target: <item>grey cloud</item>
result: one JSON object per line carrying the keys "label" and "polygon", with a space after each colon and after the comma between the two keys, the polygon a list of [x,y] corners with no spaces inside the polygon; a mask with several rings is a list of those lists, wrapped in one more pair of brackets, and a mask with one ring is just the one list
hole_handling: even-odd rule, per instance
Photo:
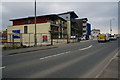
{"label": "grey cloud", "polygon": [[[104,27],[102,26],[107,26],[105,27],[109,28],[109,18],[115,17],[116,19],[118,16],[117,12],[118,8],[117,2],[38,2],[37,5],[37,15],[42,15],[47,14],[58,13],[70,11],[72,10],[76,12],[76,13],[79,17],[80,18],[86,17],[90,20],[89,21],[93,26],[93,28],[99,28],[103,30],[104,30]],[[8,2],[6,3],[7,2],[3,3],[3,7],[4,7],[2,18],[3,22],[3,27],[7,28],[6,27],[6,26],[11,25],[9,21],[9,19],[23,17],[30,16],[34,16],[34,3],[32,2]],[[114,21],[116,21],[113,25],[114,26],[116,26],[117,22],[115,19]],[[100,18],[102,19],[104,20],[100,20]]]}

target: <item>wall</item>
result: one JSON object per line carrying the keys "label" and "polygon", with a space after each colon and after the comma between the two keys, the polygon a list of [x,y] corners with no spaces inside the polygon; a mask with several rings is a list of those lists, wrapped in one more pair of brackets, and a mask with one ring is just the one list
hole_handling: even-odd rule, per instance
{"label": "wall", "polygon": [[[25,44],[30,43],[34,43],[34,36],[35,26],[34,28],[35,24],[28,24],[26,25],[12,26],[8,26],[8,42],[13,42],[12,38],[12,34],[11,37],[11,41],[10,39],[10,35],[12,32],[12,30],[20,30],[21,35],[18,36],[22,36],[20,37],[22,38],[14,39],[14,42],[19,42],[23,41],[21,42]],[[50,32],[49,34],[50,28],[50,23],[43,23],[39,24],[36,24],[36,30],[37,36],[36,34],[37,38],[37,42],[39,43],[44,41],[42,41],[42,36],[46,35],[47,36],[48,36],[49,41],[50,39]],[[28,26],[28,34],[24,34],[24,26]]]}
{"label": "wall", "polygon": [[[26,19],[16,20],[13,21],[13,26],[21,25],[30,24],[34,24],[35,23],[35,19],[33,18],[28,19],[30,18]],[[36,23],[47,23],[47,20],[52,20],[48,17],[42,17],[40,18],[36,18]],[[29,23],[28,24],[28,22],[29,22]]]}

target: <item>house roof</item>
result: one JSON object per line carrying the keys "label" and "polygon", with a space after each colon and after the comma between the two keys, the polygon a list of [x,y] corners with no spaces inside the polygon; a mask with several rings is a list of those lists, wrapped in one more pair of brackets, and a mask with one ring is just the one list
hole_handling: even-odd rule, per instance
{"label": "house roof", "polygon": [[[61,17],[57,16],[59,15],[53,14],[49,14],[51,15],[48,15],[36,16],[36,18],[48,17],[59,19],[64,20],[62,21],[67,21]],[[34,16],[30,16],[30,17],[19,18],[15,19],[11,19],[10,21],[20,20],[25,19],[30,19],[35,18]]]}

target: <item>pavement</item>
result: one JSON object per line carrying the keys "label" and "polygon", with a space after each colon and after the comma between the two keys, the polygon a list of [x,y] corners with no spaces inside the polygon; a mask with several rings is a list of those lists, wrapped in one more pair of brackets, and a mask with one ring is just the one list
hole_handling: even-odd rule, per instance
{"label": "pavement", "polygon": [[24,48],[18,49],[8,50],[2,51],[2,55],[4,56],[8,55],[12,55],[22,53],[35,51],[42,50],[50,49],[54,48],[58,48],[55,46],[43,46],[41,47],[36,47]]}
{"label": "pavement", "polygon": [[[120,78],[120,73],[118,76],[118,70],[119,72],[118,68],[118,64],[120,64],[120,57],[116,56],[117,57],[114,57],[111,61],[102,72],[99,76],[98,78]],[[119,61],[118,62],[118,60],[119,60]]]}
{"label": "pavement", "polygon": [[[117,41],[113,41],[105,43],[99,43],[96,41],[86,41],[88,42],[75,43],[52,46],[46,46],[50,48],[50,49],[45,50],[46,49],[46,47],[42,48],[45,49],[43,50],[37,50],[41,48],[39,48],[35,51],[27,52],[29,54],[26,54],[26,52],[23,52],[24,54],[9,56],[3,56],[3,77],[6,78],[93,78],[99,75],[95,75],[102,71],[98,78],[107,78],[109,77],[116,78],[116,71],[118,71],[114,69],[117,69],[116,62],[117,60],[115,56],[113,59],[113,57],[116,53],[117,45]],[[106,64],[108,64],[107,67],[106,68]],[[53,47],[58,47],[56,48],[52,48]],[[110,73],[110,72],[112,72],[111,76]],[[109,71],[112,70],[113,68],[113,71]],[[110,61],[109,65],[108,63]],[[103,74],[104,72],[104,76]]]}

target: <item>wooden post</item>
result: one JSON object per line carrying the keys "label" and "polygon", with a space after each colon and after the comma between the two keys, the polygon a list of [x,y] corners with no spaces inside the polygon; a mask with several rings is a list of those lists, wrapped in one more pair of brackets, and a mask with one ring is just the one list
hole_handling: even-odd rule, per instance
{"label": "wooden post", "polygon": [[50,30],[51,40],[51,45],[53,45],[53,35],[51,31]]}
{"label": "wooden post", "polygon": [[69,37],[67,33],[67,44],[71,42],[69,42]]}
{"label": "wooden post", "polygon": [[29,48],[30,46],[30,33],[28,33],[29,35]]}
{"label": "wooden post", "polygon": [[20,43],[22,47],[22,32],[20,35]]}
{"label": "wooden post", "polygon": [[9,36],[10,42],[10,48],[12,46],[11,43],[11,34],[9,34],[10,38]]}
{"label": "wooden post", "polygon": [[[14,47],[14,38],[12,37],[13,48]],[[13,35],[12,35],[13,36]]]}

